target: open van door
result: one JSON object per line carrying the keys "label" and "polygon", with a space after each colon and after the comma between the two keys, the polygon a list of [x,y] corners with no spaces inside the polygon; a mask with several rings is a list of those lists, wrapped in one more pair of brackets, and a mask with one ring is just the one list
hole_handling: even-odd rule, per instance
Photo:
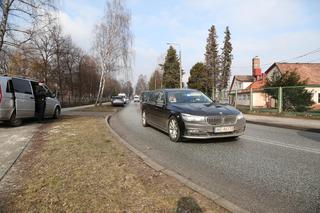
{"label": "open van door", "polygon": [[15,96],[15,102],[16,118],[30,118],[35,116],[35,99],[31,85],[31,83],[29,80],[17,78],[12,78],[12,80]]}

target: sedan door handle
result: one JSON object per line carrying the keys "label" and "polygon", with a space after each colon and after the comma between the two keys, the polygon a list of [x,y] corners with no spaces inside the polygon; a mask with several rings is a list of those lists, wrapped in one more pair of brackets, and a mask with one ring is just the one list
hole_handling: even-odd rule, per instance
{"label": "sedan door handle", "polygon": [[34,97],[30,97],[30,99],[36,99]]}

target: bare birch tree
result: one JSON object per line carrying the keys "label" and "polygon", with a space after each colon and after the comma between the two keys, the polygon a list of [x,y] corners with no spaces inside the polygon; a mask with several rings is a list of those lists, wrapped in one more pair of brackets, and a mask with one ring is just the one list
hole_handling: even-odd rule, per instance
{"label": "bare birch tree", "polygon": [[133,38],[130,27],[131,27],[131,13],[126,9],[124,0],[108,0],[104,16],[99,24],[97,24],[96,29],[95,37],[94,48],[98,61],[100,65],[101,75],[98,94],[95,105],[102,104],[102,99],[106,81],[106,77],[113,77],[114,73],[127,71],[126,70],[131,67],[131,62],[132,50],[131,52]]}
{"label": "bare birch tree", "polygon": [[31,39],[36,29],[34,27],[36,26],[35,23],[38,22],[41,17],[46,14],[51,10],[56,8],[54,7],[55,0],[0,0],[0,16],[1,14],[0,23],[0,52],[3,51],[3,46],[5,45],[18,47],[22,44],[25,43]]}

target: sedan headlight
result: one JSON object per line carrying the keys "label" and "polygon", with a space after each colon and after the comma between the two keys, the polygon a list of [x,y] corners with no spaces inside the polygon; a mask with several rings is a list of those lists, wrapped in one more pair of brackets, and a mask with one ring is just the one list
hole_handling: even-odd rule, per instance
{"label": "sedan headlight", "polygon": [[243,119],[244,117],[242,112],[240,112],[237,116],[237,120]]}
{"label": "sedan headlight", "polygon": [[183,114],[181,114],[184,121],[191,122],[203,122],[207,119],[206,118],[205,116],[199,116],[187,114],[181,113]]}

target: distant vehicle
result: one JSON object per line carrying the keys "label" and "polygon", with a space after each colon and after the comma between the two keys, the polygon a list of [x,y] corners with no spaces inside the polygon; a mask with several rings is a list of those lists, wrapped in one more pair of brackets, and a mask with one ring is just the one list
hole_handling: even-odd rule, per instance
{"label": "distant vehicle", "polygon": [[129,102],[127,97],[125,93],[119,93],[118,96],[122,97],[124,101],[125,105],[126,104]]}
{"label": "distant vehicle", "polygon": [[124,98],[121,96],[112,96],[111,101],[112,106],[124,106],[125,104]]}
{"label": "distant vehicle", "polygon": [[134,102],[140,102],[140,96],[139,95],[135,95],[134,98]]}
{"label": "distant vehicle", "polygon": [[163,89],[161,90],[151,91],[143,94],[143,100],[141,108],[142,112],[142,125],[145,126],[151,125],[169,134],[170,140],[174,142],[180,142],[183,138],[198,139],[223,138],[228,137],[235,138],[244,134],[246,122],[242,113],[233,107],[228,105],[222,105],[214,102],[200,91],[189,89]]}
{"label": "distant vehicle", "polygon": [[35,100],[36,92],[36,88],[40,86],[46,91],[46,100],[45,117],[59,118],[61,111],[61,105],[57,98],[55,93],[52,93],[46,85],[39,85],[39,82],[35,80],[22,77],[18,77],[0,76],[0,121],[4,121],[8,122],[13,126],[17,126],[21,125],[23,119],[27,118],[31,118],[35,117],[37,113],[36,109],[37,109]]}

